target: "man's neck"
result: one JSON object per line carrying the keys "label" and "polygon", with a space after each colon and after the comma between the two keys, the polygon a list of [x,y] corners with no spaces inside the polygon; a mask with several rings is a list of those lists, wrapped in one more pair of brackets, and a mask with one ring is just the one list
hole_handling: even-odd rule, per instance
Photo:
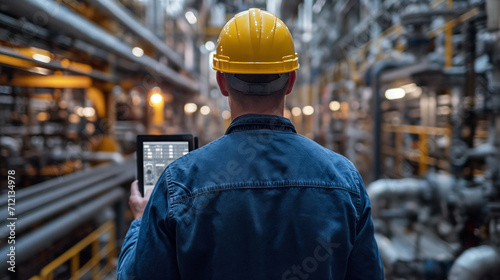
{"label": "man's neck", "polygon": [[237,110],[235,111],[231,110],[231,119],[234,119],[242,115],[249,114],[261,114],[272,115],[283,116],[283,110],[275,110],[277,111],[269,110]]}
{"label": "man's neck", "polygon": [[284,112],[284,103],[280,106],[272,108],[269,108],[265,106],[253,106],[253,108],[243,108],[243,107],[233,103],[234,102],[229,102],[231,113],[231,119],[235,119],[239,116],[247,114],[263,114],[272,115],[283,116]]}

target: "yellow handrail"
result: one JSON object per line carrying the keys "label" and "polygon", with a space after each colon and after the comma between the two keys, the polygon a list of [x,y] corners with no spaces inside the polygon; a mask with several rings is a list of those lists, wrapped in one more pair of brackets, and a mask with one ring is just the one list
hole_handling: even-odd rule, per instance
{"label": "yellow handrail", "polygon": [[[411,160],[419,163],[418,170],[418,175],[424,175],[427,171],[428,165],[434,165],[443,168],[443,161],[430,157],[428,149],[428,135],[443,135],[451,137],[451,129],[444,127],[433,127],[410,125],[396,125],[384,124],[382,127],[382,131],[395,133],[396,141],[395,155],[397,155],[396,162],[402,165],[402,158],[403,156]],[[418,153],[405,154],[403,150],[402,141],[402,134],[404,133],[416,134],[419,135]],[[389,150],[386,146],[383,150],[383,153],[390,154]]]}
{"label": "yellow handrail", "polygon": [[431,135],[451,135],[451,129],[446,127],[431,127],[427,126],[407,125],[396,125],[384,124],[382,125],[382,129],[383,131],[392,132],[399,132],[416,134],[420,134],[425,133]]}
{"label": "yellow handrail", "polygon": [[[109,221],[83,239],[67,251],[47,265],[42,269],[39,276],[33,276],[30,280],[53,280],[53,271],[64,264],[70,261],[71,279],[78,279],[83,276],[92,269],[92,280],[101,279],[109,273],[114,267],[113,260],[116,256],[115,237],[115,225],[113,221]],[[92,256],[89,261],[88,261],[80,267],[80,252],[89,246],[91,246]],[[103,248],[99,250],[99,238],[108,233],[108,242]],[[106,260],[106,264],[101,270],[99,266],[102,260]]]}

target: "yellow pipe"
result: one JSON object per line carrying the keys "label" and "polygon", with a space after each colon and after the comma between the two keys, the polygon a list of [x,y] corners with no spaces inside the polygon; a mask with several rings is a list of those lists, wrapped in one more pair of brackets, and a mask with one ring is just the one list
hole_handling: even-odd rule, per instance
{"label": "yellow pipe", "polygon": [[399,132],[417,134],[425,133],[428,135],[449,135],[451,132],[450,128],[432,127],[427,126],[405,125],[399,125],[397,126],[393,125],[385,124],[381,127],[383,131],[394,132]]}
{"label": "yellow pipe", "polygon": [[6,55],[0,54],[0,63],[12,66],[27,68],[31,68],[37,66],[37,64],[31,62],[24,59],[17,58]]}
{"label": "yellow pipe", "polygon": [[11,81],[11,85],[15,86],[28,87],[36,87],[59,88],[89,88],[92,83],[91,77],[81,76],[51,75],[53,76],[20,76],[16,77]]}
{"label": "yellow pipe", "polygon": [[97,88],[93,87],[89,87],[87,90],[87,97],[93,102],[97,115],[101,118],[105,118],[106,114],[106,104],[104,95],[102,91],[101,91]]}

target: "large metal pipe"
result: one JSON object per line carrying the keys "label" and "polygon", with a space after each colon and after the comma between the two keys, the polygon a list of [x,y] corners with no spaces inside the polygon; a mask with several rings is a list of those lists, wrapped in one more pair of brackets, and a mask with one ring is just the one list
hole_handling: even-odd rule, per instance
{"label": "large metal pipe", "polygon": [[136,20],[134,16],[119,4],[112,0],[86,0],[96,6],[100,10],[104,12],[122,24],[130,31],[141,38],[159,51],[163,54],[172,62],[176,65],[182,68],[185,68],[184,64],[179,54],[178,54],[171,49],[152,32]]}
{"label": "large metal pipe", "polygon": [[[16,224],[16,232],[22,232],[37,223],[45,220],[65,210],[80,204],[101,193],[103,193],[127,181],[131,180],[133,176],[128,172],[124,172],[118,176],[105,181],[103,181],[95,185],[90,184],[90,187],[84,189],[78,192],[75,192],[63,199],[56,199],[42,207],[21,216],[18,213],[18,221]],[[9,220],[5,223],[0,224],[0,238],[8,237],[9,232],[9,228],[7,227]]]}
{"label": "large metal pipe", "polygon": [[132,48],[90,21],[66,8],[66,7],[51,0],[20,0],[16,1],[4,0],[0,0],[0,2],[8,11],[27,18],[36,22],[40,22],[59,32],[63,32],[75,38],[81,39],[107,50],[136,63],[150,70],[150,74],[159,76],[165,79],[174,85],[181,87],[191,92],[196,92],[200,89],[197,82],[179,74],[172,69],[158,62],[154,59],[148,56],[137,57],[132,54]]}
{"label": "large metal pipe", "polygon": [[51,158],[55,160],[64,160],[73,156],[76,156],[83,161],[112,161],[115,163],[121,163],[125,160],[121,153],[115,152],[102,152],[82,151],[84,152],[78,151],[73,154],[66,151],[62,151],[60,152],[51,154]]}
{"label": "large metal pipe", "polygon": [[371,200],[372,214],[374,218],[378,217],[379,211],[379,204],[381,199],[394,198],[403,198],[416,197],[420,194],[427,190],[430,190],[429,184],[427,180],[421,179],[405,178],[403,179],[382,179],[372,182],[367,188],[367,192]]}
{"label": "large metal pipe", "polygon": [[390,60],[386,61],[380,61],[373,67],[369,73],[369,79],[366,85],[371,86],[373,93],[372,99],[373,117],[373,180],[379,179],[381,175],[381,126],[382,122],[381,117],[382,115],[380,106],[382,100],[380,91],[381,83],[380,78],[382,73],[387,70],[406,65],[408,65],[408,63],[401,62]]}
{"label": "large metal pipe", "polygon": [[485,245],[471,248],[462,253],[454,263],[450,271],[448,279],[451,280],[479,280],[486,276],[498,276],[500,272],[500,254],[496,249],[490,246]]}
{"label": "large metal pipe", "polygon": [[[16,238],[15,249],[15,259],[17,263],[19,263],[27,260],[43,249],[47,248],[55,241],[66,235],[79,226],[91,219],[100,212],[103,208],[113,204],[124,197],[124,190],[117,188],[92,201],[83,205],[71,212],[57,219],[22,237]],[[10,244],[0,249],[0,256],[7,256],[10,252]],[[0,264],[0,270],[5,271],[9,263],[3,260]]]}
{"label": "large metal pipe", "polygon": [[[46,191],[28,199],[20,200],[16,203],[16,215],[19,216],[43,205],[51,203],[68,195],[86,188],[91,185],[99,182],[107,178],[121,174],[126,174],[127,178],[132,179],[135,173],[133,172],[122,172],[125,170],[133,169],[133,164],[130,163],[122,166],[111,174],[103,173],[82,178],[62,188],[58,188],[57,191]],[[0,213],[0,220],[6,220],[8,216],[7,210],[4,212]]]}
{"label": "large metal pipe", "polygon": [[[136,160],[131,157],[126,160],[126,162],[120,165],[107,163],[99,165],[95,167],[76,172],[53,179],[16,191],[16,200],[21,202],[31,197],[37,196],[38,200],[40,199],[39,195],[45,194],[53,189],[62,188],[74,183],[79,182],[85,179],[93,178],[98,181],[113,176],[131,168],[134,168]],[[0,198],[0,206],[7,204],[7,195],[2,195]]]}

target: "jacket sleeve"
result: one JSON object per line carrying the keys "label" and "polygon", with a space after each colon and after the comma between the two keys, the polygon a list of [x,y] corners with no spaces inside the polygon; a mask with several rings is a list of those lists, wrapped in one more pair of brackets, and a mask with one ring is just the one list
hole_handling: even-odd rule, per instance
{"label": "jacket sleeve", "polygon": [[361,178],[356,171],[359,184],[361,197],[360,198],[361,211],[358,223],[357,224],[355,242],[349,258],[346,279],[378,279],[383,280],[384,278],[383,265],[374,235],[374,227],[371,215],[371,208],[369,198]]}
{"label": "jacket sleeve", "polygon": [[118,262],[117,269],[118,279],[134,279],[131,277],[127,277],[134,275],[130,271],[133,266],[135,262],[135,253],[136,245],[139,233],[140,223],[141,225],[141,219],[137,219],[132,222],[124,240]]}
{"label": "jacket sleeve", "polygon": [[162,175],[154,189],[149,201],[145,209],[142,220],[135,220],[132,224],[126,236],[119,259],[117,270],[118,279],[126,280],[131,279],[135,280],[140,279],[167,279],[172,280],[179,279],[179,275],[177,267],[175,248],[175,232],[169,227],[168,214],[168,190],[166,184],[165,176]]}

